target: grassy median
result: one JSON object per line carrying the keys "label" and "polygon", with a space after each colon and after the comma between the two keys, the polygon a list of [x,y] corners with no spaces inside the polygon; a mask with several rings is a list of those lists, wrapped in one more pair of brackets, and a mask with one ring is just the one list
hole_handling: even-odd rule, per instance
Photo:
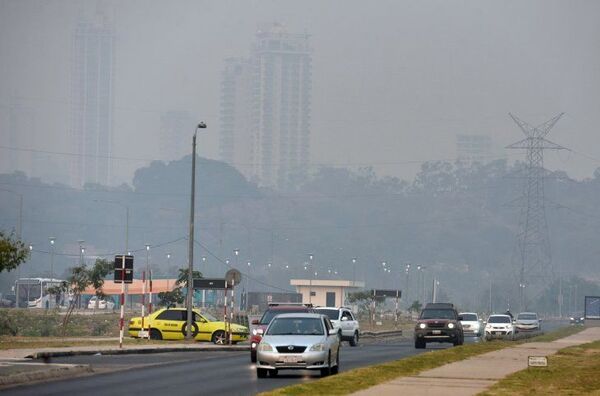
{"label": "grassy median", "polygon": [[[67,338],[65,339],[58,337],[38,337],[0,336],[0,350],[15,349],[27,349],[50,348],[66,347],[91,346],[102,346],[109,345],[118,346],[118,340],[112,340],[88,338],[88,339],[83,338],[75,340]],[[144,346],[150,344],[164,344],[171,341],[163,341],[135,339],[126,336],[123,341],[125,345]]]}
{"label": "grassy median", "polygon": [[[264,396],[287,395],[303,395],[307,394],[316,395],[340,395],[349,394],[400,377],[411,376],[423,371],[485,353],[513,346],[518,343],[537,341],[551,341],[582,331],[581,327],[567,327],[544,335],[517,342],[505,341],[500,340],[475,344],[471,344],[445,349],[425,352],[421,354],[390,362],[351,370],[346,372],[307,383],[289,386],[260,394]],[[343,348],[342,350],[342,365],[343,363]]]}
{"label": "grassy median", "polygon": [[505,395],[548,395],[557,394],[580,395],[600,395],[600,341],[590,343],[561,350],[556,354],[548,357],[548,367],[531,367],[527,369],[513,374],[500,381],[482,395],[490,396]]}

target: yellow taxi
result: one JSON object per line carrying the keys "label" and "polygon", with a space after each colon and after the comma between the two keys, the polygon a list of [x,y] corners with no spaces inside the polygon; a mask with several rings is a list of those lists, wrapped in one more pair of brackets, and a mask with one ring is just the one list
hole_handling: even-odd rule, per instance
{"label": "yellow taxi", "polygon": [[[149,315],[144,317],[144,325],[142,329],[142,317],[135,317],[130,320],[128,330],[129,336],[136,338],[144,338],[148,337],[148,330],[151,339],[160,340],[180,340],[184,339],[187,331],[187,310],[184,308],[162,308]],[[227,343],[226,323],[222,321],[219,321],[207,312],[201,313],[195,309],[193,311],[192,334],[195,340],[200,341],[210,341],[216,344],[223,344]],[[232,339],[232,343],[244,341],[248,339],[249,332],[247,327],[231,323]]]}

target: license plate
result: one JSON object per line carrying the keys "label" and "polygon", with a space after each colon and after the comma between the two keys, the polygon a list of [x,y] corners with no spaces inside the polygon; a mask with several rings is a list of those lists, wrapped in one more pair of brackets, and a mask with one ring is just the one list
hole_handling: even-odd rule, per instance
{"label": "license plate", "polygon": [[432,334],[436,335],[441,334],[441,330],[434,330],[433,329]]}
{"label": "license plate", "polygon": [[299,361],[299,357],[297,356],[283,356],[282,359],[283,362],[288,363],[296,363]]}
{"label": "license plate", "polygon": [[138,337],[141,338],[148,338],[148,331],[144,330],[142,330],[138,332]]}

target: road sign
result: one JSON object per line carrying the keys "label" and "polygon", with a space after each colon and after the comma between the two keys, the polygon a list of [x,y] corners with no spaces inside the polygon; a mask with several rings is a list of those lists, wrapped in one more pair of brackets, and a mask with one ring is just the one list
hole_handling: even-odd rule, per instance
{"label": "road sign", "polygon": [[235,269],[232,269],[228,270],[225,276],[225,278],[229,287],[231,287],[231,285],[238,285],[241,283],[241,279],[242,277],[240,271],[239,271]]}
{"label": "road sign", "polygon": [[585,296],[585,301],[584,308],[585,306],[584,319],[587,320],[589,319],[594,320],[600,320],[600,296]]}
{"label": "road sign", "polygon": [[401,290],[381,290],[376,289],[372,290],[372,295],[375,297],[397,298],[401,298]]}
{"label": "road sign", "polygon": [[[116,255],[114,263],[114,283],[133,283],[133,267],[134,257],[130,255]],[[124,267],[124,275],[122,272]]]}
{"label": "road sign", "polygon": [[528,356],[528,366],[531,367],[547,367],[548,365],[547,357],[543,356]]}
{"label": "road sign", "polygon": [[193,288],[196,289],[212,290],[219,289],[225,289],[226,280],[222,278],[203,278],[199,279],[193,279]]}

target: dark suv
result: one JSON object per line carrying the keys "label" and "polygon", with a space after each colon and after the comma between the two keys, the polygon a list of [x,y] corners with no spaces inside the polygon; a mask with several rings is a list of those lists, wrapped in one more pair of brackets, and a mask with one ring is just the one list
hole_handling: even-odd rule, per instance
{"label": "dark suv", "polygon": [[464,344],[464,335],[462,326],[460,321],[462,318],[451,303],[428,303],[421,312],[415,328],[414,336],[415,344],[415,348],[425,348],[427,342],[452,342],[455,346]]}
{"label": "dark suv", "polygon": [[255,364],[257,353],[256,349],[262,338],[264,332],[273,318],[279,314],[292,313],[312,313],[316,312],[313,308],[312,304],[292,303],[270,303],[267,310],[265,311],[260,320],[253,320],[251,324],[252,325],[251,336],[251,362]]}

